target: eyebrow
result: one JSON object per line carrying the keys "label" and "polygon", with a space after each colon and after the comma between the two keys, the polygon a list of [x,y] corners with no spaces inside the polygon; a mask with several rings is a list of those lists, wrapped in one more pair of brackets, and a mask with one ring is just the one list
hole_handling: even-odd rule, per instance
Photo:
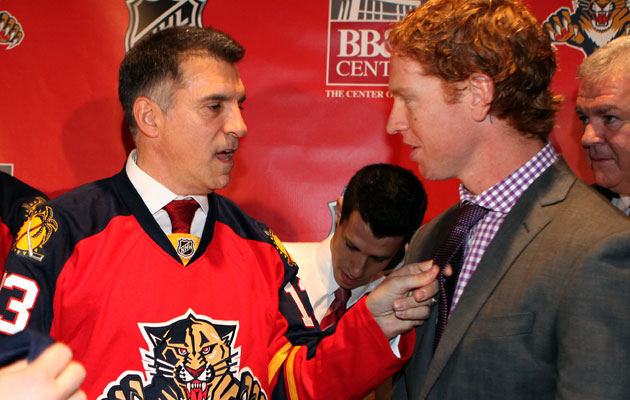
{"label": "eyebrow", "polygon": [[[202,97],[202,101],[228,101],[232,99],[232,97],[224,94],[212,94],[203,98]],[[237,100],[239,103],[243,103],[246,99],[245,93]]]}
{"label": "eyebrow", "polygon": [[[349,239],[344,237],[346,242],[346,245],[360,252],[365,254],[365,253],[364,251],[357,246]],[[389,255],[388,255],[367,254],[366,254],[369,258],[370,257],[377,259],[386,259],[390,257]]]}
{"label": "eyebrow", "polygon": [[[620,110],[618,106],[614,104],[610,104],[612,105],[605,105],[596,107],[593,109],[593,113],[597,115],[604,115],[612,111],[616,111]],[[576,107],[575,111],[579,114],[586,114],[586,113],[582,107]]]}

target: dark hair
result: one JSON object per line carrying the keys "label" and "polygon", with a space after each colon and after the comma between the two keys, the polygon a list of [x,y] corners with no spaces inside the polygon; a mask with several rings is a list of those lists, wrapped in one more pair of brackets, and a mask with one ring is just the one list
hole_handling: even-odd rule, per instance
{"label": "dark hair", "polygon": [[397,236],[403,236],[406,243],[420,225],[427,207],[427,195],[420,180],[411,171],[398,166],[387,164],[374,164],[362,167],[351,179],[344,193],[340,224],[349,217],[354,210],[358,210],[363,220],[370,228],[375,237],[379,238]]}
{"label": "dark hair", "polygon": [[202,28],[192,27],[175,27],[156,32],[142,39],[127,53],[122,62],[119,71],[119,98],[132,135],[137,134],[137,127],[133,114],[133,105],[138,96],[146,96],[159,104],[164,109],[168,108],[174,85],[180,84],[182,79],[182,72],[180,66],[183,60],[190,56],[212,57],[233,64],[239,61],[243,58],[245,50],[241,45],[225,33],[209,27]]}
{"label": "dark hair", "polygon": [[555,54],[548,34],[544,32],[532,14],[519,2],[511,0],[431,0],[410,13],[395,25],[387,39],[394,53],[410,57],[421,64],[426,74],[443,78],[445,90],[448,95],[447,101],[456,102],[459,96],[456,83],[466,79],[476,72],[486,74],[493,80],[495,91],[489,114],[506,121],[521,133],[546,139],[553,128],[556,114],[562,101],[562,96],[553,95],[550,89],[551,82],[556,66]]}

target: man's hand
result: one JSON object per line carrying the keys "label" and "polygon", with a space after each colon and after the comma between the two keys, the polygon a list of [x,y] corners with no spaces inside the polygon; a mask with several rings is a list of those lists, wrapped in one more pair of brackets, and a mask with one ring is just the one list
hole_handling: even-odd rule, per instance
{"label": "man's hand", "polygon": [[433,264],[432,260],[419,263],[408,264],[393,272],[376,288],[369,294],[366,300],[366,304],[372,315],[388,338],[394,337],[422,324],[429,317],[431,305],[435,303],[432,299],[438,291],[437,277],[439,272],[439,267]]}
{"label": "man's hand", "polygon": [[85,370],[78,362],[72,361],[72,352],[65,344],[56,343],[42,353],[36,360],[29,364],[24,360],[20,360],[0,369],[0,392],[3,398],[15,400],[82,400],[86,399],[85,393],[79,389],[85,377]]}

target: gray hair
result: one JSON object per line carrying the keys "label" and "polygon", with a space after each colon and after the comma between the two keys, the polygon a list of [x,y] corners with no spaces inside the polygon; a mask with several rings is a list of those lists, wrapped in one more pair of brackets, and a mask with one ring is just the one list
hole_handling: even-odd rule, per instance
{"label": "gray hair", "polygon": [[609,75],[626,75],[630,80],[630,36],[622,36],[613,40],[597,50],[585,59],[579,67],[577,73],[577,78],[590,81],[597,82]]}

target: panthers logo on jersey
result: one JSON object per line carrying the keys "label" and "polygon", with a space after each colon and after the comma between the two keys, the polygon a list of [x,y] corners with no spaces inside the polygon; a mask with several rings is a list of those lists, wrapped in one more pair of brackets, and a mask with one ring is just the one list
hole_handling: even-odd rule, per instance
{"label": "panthers logo on jersey", "polygon": [[284,258],[290,266],[297,266],[297,264],[292,258],[288,252],[285,248],[280,239],[270,230],[265,230],[265,234],[267,234],[271,239],[274,245],[278,251]]}
{"label": "panthers logo on jersey", "polygon": [[138,324],[148,346],[148,350],[141,350],[143,360],[146,370],[147,381],[140,372],[130,371],[123,373],[116,383],[109,384],[100,400],[140,400],[165,399],[206,400],[210,399],[223,400],[237,399],[266,400],[267,396],[257,380],[247,368],[239,370],[240,358],[240,348],[234,348],[239,323],[213,320],[207,317],[197,316],[191,309],[185,315],[162,324]]}
{"label": "panthers logo on jersey", "polygon": [[19,230],[12,247],[14,253],[40,261],[44,258],[42,248],[58,228],[58,222],[54,219],[52,207],[46,206],[38,208],[38,206],[44,203],[45,199],[38,197],[32,201],[21,206],[26,209],[27,220]]}
{"label": "panthers logo on jersey", "polygon": [[569,45],[583,51],[587,56],[617,37],[630,34],[630,0],[572,0],[573,12],[566,7],[562,7],[548,17],[543,26],[550,36],[552,42]]}

